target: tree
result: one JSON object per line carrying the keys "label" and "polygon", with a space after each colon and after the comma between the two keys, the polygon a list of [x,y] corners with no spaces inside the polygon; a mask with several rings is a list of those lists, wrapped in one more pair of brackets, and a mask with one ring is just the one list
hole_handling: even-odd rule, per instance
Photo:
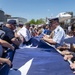
{"label": "tree", "polygon": [[37,18],[36,23],[37,24],[39,24],[39,20]]}
{"label": "tree", "polygon": [[32,19],[30,22],[30,24],[35,24],[35,22],[36,24],[35,19]]}
{"label": "tree", "polygon": [[32,19],[30,22],[30,24],[38,24],[36,25],[40,24],[44,24],[45,23],[44,19],[40,18],[41,19],[37,19],[35,22],[35,19]]}

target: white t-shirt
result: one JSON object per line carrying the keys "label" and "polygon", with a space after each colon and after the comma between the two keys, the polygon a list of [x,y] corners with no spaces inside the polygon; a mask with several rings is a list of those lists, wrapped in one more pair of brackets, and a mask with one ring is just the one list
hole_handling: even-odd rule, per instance
{"label": "white t-shirt", "polygon": [[17,33],[19,36],[23,36],[27,42],[28,41],[29,41],[31,37],[31,35],[28,29],[24,27],[22,27]]}

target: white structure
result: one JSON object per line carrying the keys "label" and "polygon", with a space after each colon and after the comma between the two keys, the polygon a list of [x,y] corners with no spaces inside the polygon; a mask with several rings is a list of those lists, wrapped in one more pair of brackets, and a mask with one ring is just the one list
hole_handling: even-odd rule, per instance
{"label": "white structure", "polygon": [[12,20],[10,19],[16,20],[16,21],[18,25],[21,24],[25,24],[27,21],[27,19],[19,17],[12,17],[8,19],[7,20],[7,21]]}
{"label": "white structure", "polygon": [[63,13],[59,13],[56,17],[60,18],[59,19],[59,22],[62,22],[66,20],[71,19],[72,15],[66,12],[61,12]]}

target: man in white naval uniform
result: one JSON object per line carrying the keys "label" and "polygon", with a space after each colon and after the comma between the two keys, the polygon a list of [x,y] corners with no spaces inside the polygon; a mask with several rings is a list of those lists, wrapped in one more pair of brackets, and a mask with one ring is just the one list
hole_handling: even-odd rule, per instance
{"label": "man in white naval uniform", "polygon": [[58,18],[54,18],[50,20],[52,28],[54,33],[52,38],[48,38],[45,36],[44,35],[43,40],[55,46],[56,47],[63,45],[64,40],[65,36],[65,33],[62,27],[60,27],[59,23],[59,19]]}

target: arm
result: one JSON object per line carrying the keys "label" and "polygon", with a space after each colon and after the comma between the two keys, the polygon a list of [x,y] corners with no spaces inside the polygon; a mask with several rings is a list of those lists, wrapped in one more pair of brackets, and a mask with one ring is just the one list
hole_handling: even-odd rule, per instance
{"label": "arm", "polygon": [[53,38],[54,32],[55,31],[52,31],[49,37],[49,38]]}
{"label": "arm", "polygon": [[19,46],[21,42],[22,42],[20,37],[17,33],[16,31],[14,34],[14,38],[11,39],[12,42],[18,46]]}
{"label": "arm", "polygon": [[54,39],[48,39],[50,38],[43,37],[43,40],[51,44],[55,45],[57,43],[52,40]]}
{"label": "arm", "polygon": [[70,49],[73,51],[75,51],[75,46],[72,45],[74,44],[70,44]]}
{"label": "arm", "polygon": [[0,64],[3,63],[7,63],[10,67],[11,65],[11,61],[8,59],[4,58],[0,58]]}
{"label": "arm", "polygon": [[0,44],[3,46],[11,49],[14,50],[14,47],[10,44],[7,42],[3,40],[0,40]]}
{"label": "arm", "polygon": [[12,38],[11,40],[15,45],[19,46],[21,44],[21,40],[20,42],[17,38]]}
{"label": "arm", "polygon": [[[9,32],[6,34],[7,38],[11,41],[11,43],[17,44],[15,45],[19,46],[20,42],[17,38],[19,37],[16,35],[17,34],[12,31]],[[6,37],[3,38],[5,39]],[[6,40],[7,40],[8,39],[6,39]]]}
{"label": "arm", "polygon": [[65,44],[62,46],[57,47],[57,49],[61,50],[61,51],[65,50],[69,50],[70,48]]}

